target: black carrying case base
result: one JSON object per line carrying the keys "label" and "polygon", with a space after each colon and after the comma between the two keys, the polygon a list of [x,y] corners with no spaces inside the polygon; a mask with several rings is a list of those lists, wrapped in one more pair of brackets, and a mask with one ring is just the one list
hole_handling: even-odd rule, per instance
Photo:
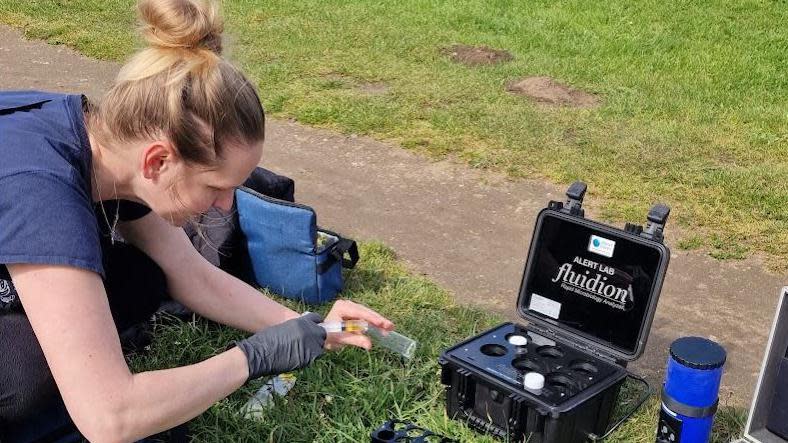
{"label": "black carrying case base", "polygon": [[[621,387],[628,375],[625,364],[638,358],[644,350],[669,260],[669,250],[662,243],[662,231],[670,210],[665,205],[656,205],[649,214],[646,228],[630,224],[623,230],[585,219],[582,207],[585,185],[576,182],[567,193],[567,203],[553,202],[538,215],[518,297],[517,311],[528,325],[505,323],[449,348],[440,357],[442,383],[446,386],[446,406],[448,415],[484,432],[513,441],[527,439],[532,443],[581,442],[605,434]],[[529,371],[544,375],[544,387],[537,391],[524,388],[522,379]],[[510,340],[512,336],[525,337],[526,345]]]}

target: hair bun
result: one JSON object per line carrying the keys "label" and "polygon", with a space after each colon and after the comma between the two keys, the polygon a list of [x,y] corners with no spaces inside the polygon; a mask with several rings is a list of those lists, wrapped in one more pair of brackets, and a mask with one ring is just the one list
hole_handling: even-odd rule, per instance
{"label": "hair bun", "polygon": [[172,49],[206,49],[221,55],[222,48],[221,37],[223,26],[217,3],[209,0],[140,0],[138,4],[139,15],[143,23],[142,32],[143,36],[152,47]]}

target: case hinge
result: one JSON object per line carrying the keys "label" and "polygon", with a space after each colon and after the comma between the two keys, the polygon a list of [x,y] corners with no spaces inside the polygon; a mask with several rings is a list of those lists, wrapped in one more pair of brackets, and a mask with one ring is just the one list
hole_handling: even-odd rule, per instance
{"label": "case hinge", "polygon": [[612,356],[603,352],[596,348],[579,343],[571,338],[556,332],[551,329],[542,327],[533,323],[529,323],[529,328],[538,334],[550,339],[564,343],[566,343],[582,352],[592,355],[602,360],[616,364],[621,364],[621,362]]}
{"label": "case hinge", "polygon": [[539,335],[546,337],[544,338],[554,339],[559,336],[551,329],[543,327],[535,323],[528,323],[528,327],[534,332]]}
{"label": "case hinge", "polygon": [[579,350],[582,352],[592,355],[597,358],[611,363],[617,364],[618,362],[613,356],[606,354],[602,352],[596,348],[579,343],[575,343],[571,340],[567,339],[566,341],[574,346],[574,348]]}
{"label": "case hinge", "polygon": [[625,231],[629,233],[633,234],[637,236],[640,236],[643,231],[643,226],[641,225],[634,224],[627,222],[625,227]]}

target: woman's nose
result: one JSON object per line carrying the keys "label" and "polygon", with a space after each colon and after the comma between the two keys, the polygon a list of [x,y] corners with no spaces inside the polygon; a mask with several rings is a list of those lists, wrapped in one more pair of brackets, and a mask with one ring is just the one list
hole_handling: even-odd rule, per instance
{"label": "woman's nose", "polygon": [[234,190],[230,189],[232,190],[223,191],[219,194],[214,202],[213,207],[217,208],[223,211],[228,213],[232,210],[232,206],[234,198]]}

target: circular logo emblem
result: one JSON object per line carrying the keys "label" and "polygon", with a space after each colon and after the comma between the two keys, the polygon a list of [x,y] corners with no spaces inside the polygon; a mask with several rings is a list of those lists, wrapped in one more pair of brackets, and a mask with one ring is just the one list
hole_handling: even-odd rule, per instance
{"label": "circular logo emblem", "polygon": [[593,241],[593,245],[596,247],[599,247],[600,245],[600,241],[598,239],[594,239]]}
{"label": "circular logo emblem", "polygon": [[3,279],[0,279],[0,302],[6,303],[10,303],[14,301],[15,297],[15,293],[11,291],[11,286],[9,282]]}

